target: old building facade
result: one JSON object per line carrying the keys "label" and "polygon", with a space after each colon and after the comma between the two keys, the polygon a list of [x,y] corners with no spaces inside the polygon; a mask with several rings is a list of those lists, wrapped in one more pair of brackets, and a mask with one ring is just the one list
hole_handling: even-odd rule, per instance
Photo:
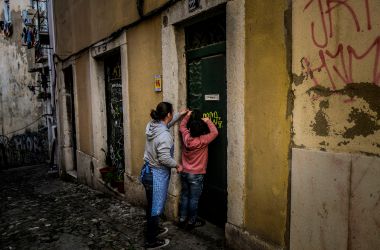
{"label": "old building facade", "polygon": [[44,163],[49,159],[49,152],[52,140],[52,126],[54,125],[53,102],[51,96],[50,74],[48,52],[44,49],[49,43],[47,8],[46,1],[16,0],[1,0],[0,33],[0,158],[0,169]]}
{"label": "old building facade", "polygon": [[[285,0],[268,1],[222,0],[179,1],[167,0],[124,1],[54,0],[53,4],[55,39],[55,61],[57,77],[58,150],[60,167],[63,172],[96,189],[114,193],[135,204],[143,204],[145,200],[144,190],[138,179],[141,167],[145,140],[145,126],[149,119],[149,111],[163,100],[173,103],[176,110],[187,107],[198,108],[217,125],[219,132],[218,140],[211,146],[207,180],[200,212],[208,221],[224,228],[227,245],[236,249],[318,249],[322,246],[327,249],[371,248],[380,244],[379,213],[380,142],[379,30],[380,22],[375,17],[380,8],[380,4],[374,0],[357,1]],[[173,171],[165,215],[172,219],[177,218],[180,187],[178,175]],[[180,138],[175,126],[175,158],[180,159]]]}

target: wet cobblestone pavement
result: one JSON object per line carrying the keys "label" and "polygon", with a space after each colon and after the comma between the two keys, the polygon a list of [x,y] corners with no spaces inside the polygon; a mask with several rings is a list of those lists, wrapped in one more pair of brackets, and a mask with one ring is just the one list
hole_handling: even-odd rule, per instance
{"label": "wet cobblestone pavement", "polygon": [[[63,181],[47,175],[47,166],[38,166],[9,171],[0,172],[0,249],[137,249],[143,249],[144,241],[144,231],[145,221],[143,209],[132,206],[126,202],[91,189],[83,185]],[[216,232],[216,237],[204,236],[200,231],[187,232],[180,230],[169,222],[164,222],[169,229],[167,238],[171,239],[171,244],[164,249],[223,249],[223,240],[220,232]],[[212,228],[211,232],[220,230]]]}

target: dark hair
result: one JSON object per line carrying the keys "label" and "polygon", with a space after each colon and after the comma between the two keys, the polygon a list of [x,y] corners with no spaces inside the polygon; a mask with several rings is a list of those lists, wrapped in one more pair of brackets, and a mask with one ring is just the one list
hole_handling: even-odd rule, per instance
{"label": "dark hair", "polygon": [[156,110],[151,110],[151,111],[150,115],[152,119],[157,121],[162,120],[166,117],[168,113],[173,113],[173,107],[171,103],[167,102],[161,102],[157,105]]}
{"label": "dark hair", "polygon": [[190,135],[193,137],[198,137],[205,134],[208,134],[210,131],[207,125],[202,119],[202,115],[200,111],[196,109],[195,108],[192,112],[192,113],[187,124],[187,127],[190,131]]}

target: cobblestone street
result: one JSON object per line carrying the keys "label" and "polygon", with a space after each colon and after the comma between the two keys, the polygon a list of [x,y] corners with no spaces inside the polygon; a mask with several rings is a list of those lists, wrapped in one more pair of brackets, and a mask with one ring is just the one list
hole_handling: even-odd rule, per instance
{"label": "cobblestone street", "polygon": [[[144,228],[145,222],[143,209],[132,206],[126,202],[91,189],[86,186],[64,181],[47,175],[48,170],[47,166],[36,166],[0,172],[0,183],[1,193],[0,245],[1,249],[134,249],[143,249],[144,239]],[[166,237],[172,240],[166,249],[223,249],[223,230],[208,225],[204,228],[192,232],[188,232],[180,230],[170,222],[163,222],[170,229]]]}

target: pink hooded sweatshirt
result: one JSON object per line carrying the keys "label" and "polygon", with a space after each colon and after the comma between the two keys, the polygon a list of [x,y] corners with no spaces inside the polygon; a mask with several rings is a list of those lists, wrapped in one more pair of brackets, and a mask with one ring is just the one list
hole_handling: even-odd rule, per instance
{"label": "pink hooded sweatshirt", "polygon": [[182,160],[183,172],[194,174],[205,174],[207,166],[208,158],[208,144],[212,142],[218,135],[218,131],[214,124],[210,120],[206,122],[209,128],[210,133],[196,137],[191,137],[189,129],[188,130],[186,126],[190,116],[186,115],[183,119],[180,125],[179,129],[182,135],[183,144],[182,151]]}

